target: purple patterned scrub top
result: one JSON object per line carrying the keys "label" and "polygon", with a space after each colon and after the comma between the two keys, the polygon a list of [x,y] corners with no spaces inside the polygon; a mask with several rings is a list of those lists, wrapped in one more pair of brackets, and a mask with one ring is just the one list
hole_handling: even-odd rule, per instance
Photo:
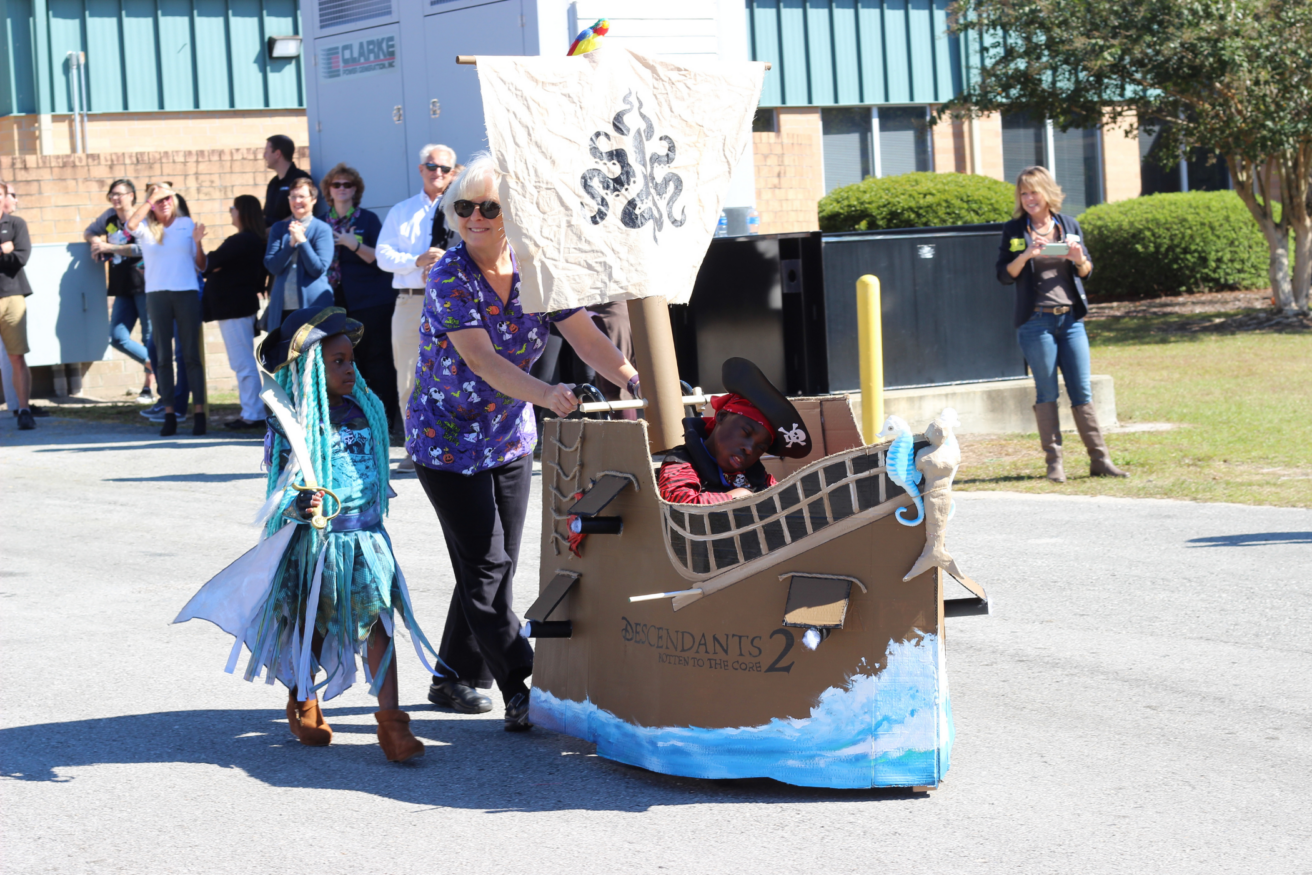
{"label": "purple patterned scrub top", "polygon": [[469,475],[507,463],[532,452],[537,439],[532,405],[498,392],[470,369],[447,337],[448,331],[484,328],[498,354],[527,373],[545,348],[549,325],[573,315],[575,309],[541,313],[524,313],[519,300],[520,274],[512,251],[513,275],[510,295],[504,306],[467,253],[463,241],[447,251],[429,275],[420,327],[420,345],[414,388],[406,413],[406,450],[416,462],[430,468]]}

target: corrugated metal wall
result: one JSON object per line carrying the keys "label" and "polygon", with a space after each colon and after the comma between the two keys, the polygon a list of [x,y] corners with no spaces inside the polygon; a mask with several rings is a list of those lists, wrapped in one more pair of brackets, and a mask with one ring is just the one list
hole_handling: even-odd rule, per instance
{"label": "corrugated metal wall", "polygon": [[747,0],[753,58],[774,64],[765,77],[761,106],[924,104],[945,102],[961,90],[967,74],[963,56],[969,52],[965,40],[947,35],[949,0]]}
{"label": "corrugated metal wall", "polygon": [[68,51],[86,51],[88,106],[90,112],[117,112],[289,108],[305,106],[301,59],[268,61],[265,46],[266,36],[300,34],[298,0],[0,0],[0,114],[65,113],[73,111]]}

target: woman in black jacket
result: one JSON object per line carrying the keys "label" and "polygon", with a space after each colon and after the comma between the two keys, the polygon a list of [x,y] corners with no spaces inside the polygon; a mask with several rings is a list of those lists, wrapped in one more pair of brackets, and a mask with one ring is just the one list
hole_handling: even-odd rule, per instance
{"label": "woman in black jacket", "polygon": [[255,321],[259,306],[258,296],[265,288],[267,276],[264,263],[267,233],[259,200],[251,195],[239,195],[234,201],[229,211],[237,232],[229,237],[214,251],[206,255],[201,242],[206,230],[204,224],[197,224],[195,232],[197,267],[204,271],[205,279],[202,307],[204,321],[217,321],[222,334],[230,365],[237,377],[241,409],[240,417],[226,424],[229,429],[263,429],[265,416],[264,405],[260,398],[261,380],[254,355]]}
{"label": "woman in black jacket", "polygon": [[[1059,213],[1065,195],[1048,169],[1031,165],[1017,176],[1015,217],[1004,227],[996,269],[999,282],[1016,285],[1014,321],[1020,345],[1036,382],[1036,400],[1034,408],[1040,439],[1046,456],[1047,478],[1054,482],[1065,482],[1058,410],[1058,368],[1062,374],[1072,408],[1073,417],[1091,459],[1090,476],[1130,476],[1113,465],[1098,424],[1092,401],[1088,339],[1082,321],[1089,309],[1082,280],[1090,275],[1094,266],[1083,244],[1082,232],[1076,218]],[[1050,245],[1066,251],[1044,255],[1044,249]]]}

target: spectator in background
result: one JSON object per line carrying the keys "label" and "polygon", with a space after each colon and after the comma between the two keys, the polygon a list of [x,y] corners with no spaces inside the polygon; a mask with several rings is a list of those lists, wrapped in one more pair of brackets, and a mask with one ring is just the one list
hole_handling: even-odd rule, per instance
{"label": "spectator in background", "polygon": [[[291,216],[289,201],[290,187],[295,180],[303,178],[312,180],[310,173],[296,166],[293,160],[295,149],[293,141],[285,135],[275,135],[267,138],[263,156],[266,166],[276,174],[267,184],[263,211],[265,226],[270,229],[278,222]],[[319,217],[326,213],[326,207],[315,210],[315,215]]]}
{"label": "spectator in background", "polygon": [[[114,300],[110,318],[110,341],[112,346],[142,366],[145,372],[144,385],[138,397],[138,403],[150,404],[154,401],[152,389],[154,366],[148,347],[151,337],[150,323],[146,305],[144,280],[140,247],[127,227],[127,220],[136,206],[136,191],[131,179],[117,179],[111,183],[107,196],[111,206],[84,230],[84,238],[91,246],[92,257],[101,262],[108,262],[108,293]],[[131,332],[139,320],[142,328],[142,342],[133,341]]]}
{"label": "spectator in background", "polygon": [[13,187],[0,181],[0,334],[11,366],[15,398],[5,398],[16,417],[19,430],[35,429],[35,420],[30,406],[31,374],[24,357],[30,350],[27,339],[25,298],[33,293],[23,270],[31,254],[30,238],[26,222],[15,214],[18,197]]}
{"label": "spectator in background", "polygon": [[[1014,218],[1004,226],[995,273],[1002,284],[1016,286],[1014,318],[1018,341],[1035,380],[1036,402],[1034,408],[1041,443],[1046,456],[1047,480],[1065,483],[1058,408],[1058,369],[1064,379],[1076,424],[1091,460],[1090,476],[1129,477],[1113,464],[1100,430],[1092,401],[1089,346],[1083,320],[1089,309],[1082,281],[1093,272],[1091,257],[1085,248],[1080,226],[1075,217],[1059,213],[1065,196],[1052,174],[1042,166],[1030,166],[1021,171],[1016,180]],[[1056,243],[1065,251],[1045,256],[1047,245]]]}
{"label": "spectator in background", "polygon": [[231,220],[237,231],[207,256],[202,242],[206,232],[204,224],[195,225],[196,267],[203,271],[206,279],[202,301],[202,313],[205,321],[217,321],[223,338],[230,366],[237,378],[241,411],[239,418],[226,424],[226,428],[240,430],[264,428],[264,406],[260,396],[261,380],[254,354],[255,320],[259,307],[259,296],[265,288],[267,273],[263,264],[267,235],[259,200],[252,195],[239,195],[229,208]]}
{"label": "spectator in background", "polygon": [[359,206],[366,185],[356,169],[340,162],[323,177],[323,190],[330,205],[326,221],[333,230],[335,245],[333,262],[328,271],[337,305],[346,309],[348,316],[364,326],[364,333],[355,349],[355,362],[366,382],[383,403],[390,429],[395,430],[400,426],[397,390],[397,377],[392,348],[392,324],[398,292],[392,288],[392,277],[377,266],[375,248],[383,225],[376,214]]}
{"label": "spectator in background", "polygon": [[161,436],[176,435],[177,421],[173,392],[173,345],[175,328],[195,406],[192,435],[205,435],[207,430],[204,406],[206,397],[202,350],[202,332],[198,277],[195,264],[194,222],[180,213],[177,195],[167,183],[153,183],[147,187],[145,202],[134,209],[126,224],[142,248],[148,308],[160,365],[157,375],[159,394],[165,405]]}
{"label": "spectator in background", "polygon": [[280,324],[285,314],[307,307],[318,308],[332,306],[332,289],[326,273],[333,260],[334,247],[332,230],[326,222],[314,217],[313,211],[318,200],[318,190],[309,177],[299,177],[291,183],[288,200],[292,215],[270,228],[264,260],[265,267],[274,277],[266,318],[267,328],[270,332]]}
{"label": "spectator in background", "polygon": [[[399,291],[392,324],[392,338],[399,404],[405,407],[414,384],[415,370],[418,359],[419,327],[424,305],[424,290],[429,269],[444,253],[444,249],[434,246],[433,212],[439,208],[442,194],[454,178],[455,152],[445,145],[430,144],[421,148],[419,172],[423,185],[421,192],[393,206],[386,217],[376,251],[378,267],[392,274],[392,286]],[[407,457],[397,470],[414,471],[413,461]]]}

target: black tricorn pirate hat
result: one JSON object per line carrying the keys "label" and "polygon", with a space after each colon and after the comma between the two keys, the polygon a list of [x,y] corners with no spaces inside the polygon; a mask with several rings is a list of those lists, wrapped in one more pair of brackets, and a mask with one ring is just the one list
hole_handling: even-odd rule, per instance
{"label": "black tricorn pirate hat", "polygon": [[770,382],[755,364],[741,357],[733,357],[726,360],[722,367],[722,383],[727,391],[743,396],[758,408],[771,423],[775,430],[774,439],[768,452],[780,457],[801,458],[809,455],[812,449],[811,437],[804,421],[788,398]]}
{"label": "black tricorn pirate hat", "polygon": [[258,357],[261,368],[270,373],[274,373],[311,349],[316,344],[336,334],[346,334],[353,346],[357,345],[363,334],[364,328],[361,323],[348,317],[344,309],[336,307],[304,308],[287,315],[279,326],[271,330],[259,346]]}

